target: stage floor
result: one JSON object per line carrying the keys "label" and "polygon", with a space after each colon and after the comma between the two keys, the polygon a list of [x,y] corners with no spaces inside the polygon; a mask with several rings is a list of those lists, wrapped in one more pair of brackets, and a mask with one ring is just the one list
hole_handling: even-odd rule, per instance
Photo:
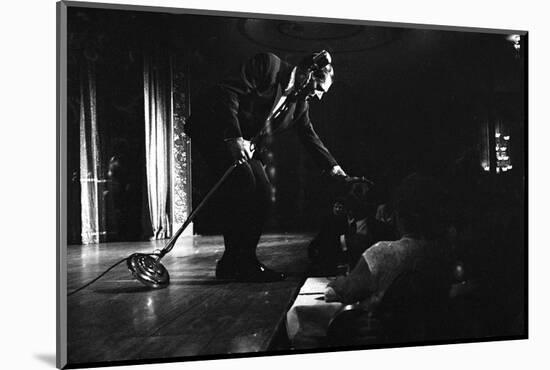
{"label": "stage floor", "polygon": [[[258,250],[259,259],[270,267],[288,273],[287,281],[272,283],[245,283],[217,281],[214,276],[215,262],[223,253],[223,240],[221,236],[189,236],[181,238],[172,252],[162,259],[170,274],[170,285],[165,289],[151,290],[132,278],[124,262],[92,285],[68,298],[68,360],[71,365],[109,361],[164,359],[198,356],[221,355],[272,350],[275,337],[284,324],[285,314],[292,304],[306,275],[308,264],[306,248],[312,236],[305,234],[270,234],[262,237]],[[68,292],[71,292],[94,278],[114,263],[134,252],[150,252],[163,247],[166,241],[115,243],[68,247]]]}

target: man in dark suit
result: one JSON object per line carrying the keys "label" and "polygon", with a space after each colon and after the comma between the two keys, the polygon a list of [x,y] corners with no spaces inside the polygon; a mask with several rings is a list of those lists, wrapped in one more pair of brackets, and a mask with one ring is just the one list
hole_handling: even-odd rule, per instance
{"label": "man in dark suit", "polygon": [[192,106],[193,111],[186,128],[194,146],[198,148],[215,175],[221,176],[233,162],[239,164],[220,189],[223,205],[216,210],[221,214],[225,251],[216,268],[216,276],[220,279],[235,279],[241,281],[276,281],[284,279],[284,275],[268,268],[256,259],[256,248],[267,217],[270,203],[270,184],[259,155],[263,143],[272,135],[290,128],[294,129],[310,154],[320,167],[333,176],[347,176],[316,134],[309,117],[308,100],[314,97],[320,98],[330,87],[334,76],[330,54],[323,51],[304,58],[297,66],[293,67],[271,53],[260,53],[245,62],[238,73],[224,80],[195,99]]}

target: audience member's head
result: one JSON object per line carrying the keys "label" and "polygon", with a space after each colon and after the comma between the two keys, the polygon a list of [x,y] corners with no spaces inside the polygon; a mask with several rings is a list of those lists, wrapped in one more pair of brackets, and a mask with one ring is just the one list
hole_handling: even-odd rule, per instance
{"label": "audience member's head", "polygon": [[339,197],[334,201],[332,211],[333,216],[341,217],[346,215],[345,201],[343,198]]}
{"label": "audience member's head", "polygon": [[398,231],[402,235],[409,235],[420,238],[429,239],[435,239],[441,237],[444,232],[445,218],[443,213],[445,198],[444,191],[434,178],[414,173],[406,177],[397,188],[394,195],[393,204],[395,212]]}
{"label": "audience member's head", "polygon": [[357,219],[361,219],[366,217],[370,215],[374,216],[376,209],[376,204],[371,193],[371,185],[364,183],[354,183],[349,189],[345,197],[345,202],[346,208],[350,213],[351,216]]}

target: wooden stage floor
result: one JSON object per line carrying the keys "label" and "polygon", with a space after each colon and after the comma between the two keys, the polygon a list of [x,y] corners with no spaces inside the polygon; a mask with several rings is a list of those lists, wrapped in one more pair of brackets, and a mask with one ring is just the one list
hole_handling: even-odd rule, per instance
{"label": "wooden stage floor", "polygon": [[[124,262],[87,288],[68,297],[68,360],[71,365],[109,361],[163,359],[236,353],[246,353],[271,350],[277,333],[284,325],[284,318],[303,282],[308,266],[306,247],[311,237],[303,234],[272,234],[263,236],[258,249],[259,259],[270,267],[288,273],[287,281],[272,283],[245,283],[217,281],[214,276],[215,262],[223,253],[223,240],[221,236],[189,236],[180,238],[172,252],[162,259],[170,274],[171,281],[167,289],[151,290],[133,279]],[[165,241],[116,243],[68,247],[68,293],[73,291],[94,278],[114,263],[134,252],[151,252],[164,246]]]}

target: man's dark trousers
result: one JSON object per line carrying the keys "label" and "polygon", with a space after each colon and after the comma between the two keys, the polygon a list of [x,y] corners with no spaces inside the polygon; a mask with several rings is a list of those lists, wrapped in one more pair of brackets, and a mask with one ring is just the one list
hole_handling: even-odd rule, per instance
{"label": "man's dark trousers", "polygon": [[[238,165],[222,185],[212,200],[213,209],[217,213],[215,218],[218,222],[224,237],[225,247],[225,252],[221,262],[227,265],[236,267],[256,262],[256,248],[269,213],[271,201],[271,185],[264,168],[263,164],[259,159],[253,158],[245,164]],[[219,179],[233,163],[232,158],[224,141],[194,138],[192,144],[198,149],[215,178]]]}

